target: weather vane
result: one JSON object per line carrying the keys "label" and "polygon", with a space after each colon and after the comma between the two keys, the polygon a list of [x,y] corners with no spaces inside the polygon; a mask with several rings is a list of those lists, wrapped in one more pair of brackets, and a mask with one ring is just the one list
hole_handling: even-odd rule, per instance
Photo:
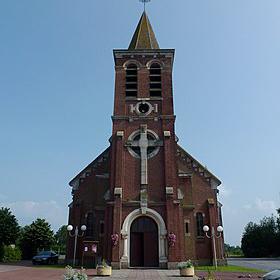
{"label": "weather vane", "polygon": [[151,1],[152,0],[138,0],[144,4],[144,10],[145,12],[146,4],[147,3]]}

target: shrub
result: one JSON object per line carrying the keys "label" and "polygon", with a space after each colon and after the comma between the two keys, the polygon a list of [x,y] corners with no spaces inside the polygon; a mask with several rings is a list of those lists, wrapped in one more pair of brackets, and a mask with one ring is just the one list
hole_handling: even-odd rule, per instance
{"label": "shrub", "polygon": [[8,246],[4,246],[4,251],[3,262],[16,262],[21,260],[21,251],[18,247]]}
{"label": "shrub", "polygon": [[0,262],[4,261],[3,260],[4,254],[4,244],[0,243]]}
{"label": "shrub", "polygon": [[66,269],[66,273],[64,275],[64,280],[86,280],[88,279],[87,274],[86,274],[84,269],[78,270],[74,270],[71,266],[67,266]]}

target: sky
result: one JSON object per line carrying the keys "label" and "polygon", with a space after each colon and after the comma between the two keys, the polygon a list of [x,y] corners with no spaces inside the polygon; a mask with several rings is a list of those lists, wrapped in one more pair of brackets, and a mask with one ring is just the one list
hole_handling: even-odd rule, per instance
{"label": "sky", "polygon": [[[136,0],[109,0],[105,1],[87,0],[40,0],[1,0],[0,6],[0,206],[10,207],[22,226],[30,223],[38,217],[45,218],[50,222],[54,230],[67,223],[68,210],[67,206],[71,201],[71,190],[67,183],[110,144],[108,140],[111,134],[114,86],[114,67],[112,49],[127,49],[144,7]],[[176,133],[180,140],[179,144],[222,180],[219,198],[223,205],[225,241],[233,245],[239,245],[244,227],[249,221],[257,222],[262,218],[276,213],[275,209],[280,207],[280,117],[280,55],[280,0],[154,0],[146,6],[148,14],[161,48],[176,48],[173,78],[176,119]]]}

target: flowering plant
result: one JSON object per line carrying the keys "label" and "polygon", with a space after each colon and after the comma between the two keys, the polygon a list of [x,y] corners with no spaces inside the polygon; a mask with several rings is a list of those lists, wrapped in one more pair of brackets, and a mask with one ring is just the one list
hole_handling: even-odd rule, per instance
{"label": "flowering plant", "polygon": [[174,246],[176,242],[176,235],[172,232],[168,234],[168,243],[170,247]]}
{"label": "flowering plant", "polygon": [[119,235],[116,233],[115,233],[111,235],[111,239],[113,244],[113,246],[117,246],[119,239]]}
{"label": "flowering plant", "polygon": [[87,280],[88,278],[86,272],[85,274],[85,269],[82,268],[81,270],[75,270],[70,266],[68,266],[64,269],[66,269],[66,273],[64,275],[64,280]]}
{"label": "flowering plant", "polygon": [[98,263],[96,268],[103,268],[110,267],[105,260],[104,258],[101,263]]}
{"label": "flowering plant", "polygon": [[193,265],[191,261],[192,260],[187,260],[186,262],[182,262],[178,263],[178,268],[180,269],[184,269],[193,267]]}

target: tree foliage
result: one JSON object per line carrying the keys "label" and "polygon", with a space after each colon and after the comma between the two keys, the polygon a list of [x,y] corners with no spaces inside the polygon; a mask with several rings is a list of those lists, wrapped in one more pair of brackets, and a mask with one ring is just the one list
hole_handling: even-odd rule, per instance
{"label": "tree foliage", "polygon": [[18,236],[19,230],[19,226],[16,218],[11,212],[9,208],[3,208],[3,206],[0,210],[0,243],[7,245],[14,244]]}
{"label": "tree foliage", "polygon": [[240,246],[232,246],[228,244],[224,244],[224,246],[225,252],[227,257],[236,256],[243,256],[243,254],[242,250]]}
{"label": "tree foliage", "polygon": [[67,231],[67,225],[62,225],[58,230],[55,235],[56,249],[59,253],[65,253],[66,251],[66,245],[68,232]]}
{"label": "tree foliage", "polygon": [[37,252],[41,250],[47,250],[51,249],[51,248],[54,243],[54,235],[50,225],[45,219],[37,219],[36,221],[32,222],[33,223],[22,228],[20,236],[19,244],[22,251],[23,257],[24,259],[28,259],[32,258],[32,256],[36,255]]}
{"label": "tree foliage", "polygon": [[244,253],[245,257],[263,257],[280,256],[280,216],[277,218],[272,216],[270,217],[266,217],[261,220],[259,224],[253,223],[251,222],[247,224],[244,231],[241,242],[242,244],[241,248]]}
{"label": "tree foliage", "polygon": [[21,260],[21,250],[17,247],[8,246],[4,246],[4,253],[3,262],[16,262]]}
{"label": "tree foliage", "polygon": [[16,218],[11,212],[9,208],[3,208],[3,206],[0,210],[0,261],[2,261],[4,254],[4,245],[8,245],[13,244],[15,243],[20,229]]}

